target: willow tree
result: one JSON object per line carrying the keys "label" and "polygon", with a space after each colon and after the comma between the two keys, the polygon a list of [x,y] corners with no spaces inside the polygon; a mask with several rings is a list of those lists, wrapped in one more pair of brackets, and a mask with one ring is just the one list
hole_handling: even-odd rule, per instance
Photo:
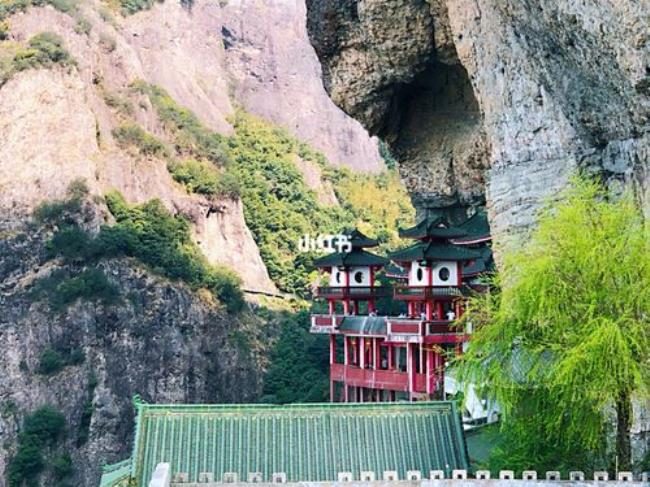
{"label": "willow tree", "polygon": [[650,373],[649,336],[650,314],[650,232],[631,194],[611,200],[598,183],[576,180],[557,202],[548,206],[541,214],[537,228],[522,246],[502,254],[503,262],[494,291],[472,301],[465,319],[470,320],[475,330],[468,350],[459,363],[461,378],[483,386],[499,403],[503,411],[503,424],[509,438],[500,451],[522,468],[535,467],[534,462],[558,462],[588,469],[605,465],[587,464],[588,452],[602,452],[612,423],[615,429],[615,451],[620,468],[629,468],[631,463],[630,433],[632,421],[632,399],[647,397]]}

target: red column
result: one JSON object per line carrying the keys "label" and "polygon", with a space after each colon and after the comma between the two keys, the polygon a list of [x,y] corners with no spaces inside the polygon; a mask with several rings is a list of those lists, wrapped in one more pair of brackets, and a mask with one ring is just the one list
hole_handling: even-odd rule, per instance
{"label": "red column", "polygon": [[413,400],[414,380],[414,372],[413,361],[412,354],[413,356],[411,344],[406,343],[406,347],[407,355],[406,361],[407,359],[408,386],[408,390],[409,400]]}
{"label": "red column", "polygon": [[394,368],[393,363],[394,358],[393,357],[393,346],[392,344],[388,344],[387,360],[388,362],[388,370],[392,370]]}

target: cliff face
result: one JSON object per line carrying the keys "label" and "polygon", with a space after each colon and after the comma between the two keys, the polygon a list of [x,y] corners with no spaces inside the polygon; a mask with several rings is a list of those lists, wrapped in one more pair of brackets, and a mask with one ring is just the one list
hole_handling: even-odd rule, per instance
{"label": "cliff face", "polygon": [[[648,1],[587,3],[570,1],[420,0],[389,2],[382,0],[321,2],[307,1],[310,38],[323,64],[324,82],[334,101],[371,130],[387,138],[395,150],[405,180],[420,207],[429,206],[453,213],[454,208],[486,203],[497,240],[531,226],[540,203],[566,185],[567,177],[578,168],[601,174],[615,190],[622,184],[633,186],[646,213],[650,212],[648,165],[649,141],[647,131],[649,102],[648,43]],[[401,15],[380,15],[398,8]]]}
{"label": "cliff face", "polygon": [[[171,213],[184,215],[190,221],[192,236],[210,263],[227,265],[241,276],[244,290],[277,294],[245,219],[241,201],[189,193],[171,177],[164,158],[140,154],[120,144],[113,131],[126,122],[136,124],[171,146],[173,141],[148,97],[135,94],[130,85],[138,79],[163,88],[178,105],[189,108],[206,127],[227,136],[233,132],[230,120],[237,106],[270,120],[325,153],[331,163],[358,170],[379,171],[383,166],[375,139],[331,101],[322,85],[319,61],[307,37],[304,2],[216,2],[158,2],[150,9],[125,18],[99,1],[81,1],[69,15],[48,6],[31,8],[8,17],[8,40],[0,42],[0,64],[5,46],[22,43],[45,30],[60,35],[76,65],[23,70],[0,82],[0,315],[0,485],[5,485],[8,462],[16,455],[19,432],[27,413],[49,403],[66,416],[68,434],[61,451],[71,452],[74,468],[71,485],[96,486],[100,464],[128,457],[132,431],[132,396],[137,393],[150,402],[250,402],[259,398],[266,351],[255,345],[255,338],[267,324],[252,314],[229,315],[209,297],[152,273],[130,258],[104,260],[97,266],[120,291],[121,301],[112,307],[82,300],[59,312],[33,295],[33,284],[57,271],[78,275],[83,267],[46,258],[45,246],[49,235],[29,222],[32,210],[43,201],[61,199],[72,181],[83,178],[88,187],[93,217],[85,224],[91,233],[112,220],[103,211],[102,195],[115,188],[133,205],[158,197]],[[72,349],[83,353],[83,359],[50,374],[38,373],[44,351]],[[307,160],[296,162],[324,204],[338,204],[331,186],[319,188],[321,169]],[[45,473],[40,485],[53,485],[54,480]]]}
{"label": "cliff face", "polygon": [[[0,472],[4,472],[10,458],[15,454],[16,442],[24,413],[48,403],[63,413],[67,423],[67,435],[59,450],[71,452],[74,469],[71,485],[93,486],[97,484],[99,466],[105,462],[121,460],[130,454],[133,416],[132,396],[139,394],[151,401],[172,402],[248,402],[259,396],[261,356],[238,338],[247,333],[254,335],[259,324],[254,317],[245,315],[234,318],[184,286],[152,275],[129,259],[107,260],[99,266],[120,291],[120,305],[107,307],[97,303],[79,301],[60,313],[53,311],[46,300],[34,298],[32,285],[37,278],[49,275],[54,271],[73,271],[75,267],[46,259],[44,245],[46,234],[40,232],[12,232],[0,240],[0,252],[3,257],[0,263],[0,349],[0,367],[3,372],[0,378]],[[43,353],[48,348],[64,355],[71,350],[82,353],[82,359],[55,372],[41,373]],[[53,479],[45,475],[42,485],[52,485]]]}

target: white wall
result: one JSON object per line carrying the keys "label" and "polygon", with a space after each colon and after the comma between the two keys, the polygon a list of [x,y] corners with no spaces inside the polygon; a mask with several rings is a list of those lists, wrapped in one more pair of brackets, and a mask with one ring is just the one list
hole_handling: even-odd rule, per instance
{"label": "white wall", "polygon": [[[350,287],[366,287],[370,286],[371,281],[370,280],[371,272],[369,267],[350,267]],[[358,282],[357,277],[361,278]]]}
{"label": "white wall", "polygon": [[[457,273],[458,269],[458,264],[454,261],[443,261],[433,264],[432,273],[432,286],[458,286],[458,277]],[[429,268],[420,266],[419,262],[415,261],[412,264],[409,274],[409,286],[427,286],[429,283],[428,278]],[[443,281],[440,277],[440,272],[442,268],[447,268],[449,272],[449,278]],[[418,280],[418,270],[421,270],[421,278]]]}

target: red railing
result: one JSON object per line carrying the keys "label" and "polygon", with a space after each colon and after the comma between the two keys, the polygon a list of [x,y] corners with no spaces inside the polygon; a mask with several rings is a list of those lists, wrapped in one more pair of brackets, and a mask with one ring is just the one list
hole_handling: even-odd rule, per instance
{"label": "red railing", "polygon": [[313,326],[326,327],[330,327],[339,326],[343,320],[344,316],[340,315],[311,315],[311,325]]}
{"label": "red railing", "polygon": [[[384,370],[364,369],[354,366],[335,363],[331,365],[330,374],[331,380],[342,382],[350,386],[399,391],[409,391],[409,376],[407,372],[391,370]],[[414,387],[414,392],[426,392],[426,374],[415,374]]]}
{"label": "red railing", "polygon": [[372,287],[368,286],[364,286],[334,287],[327,286],[317,288],[317,297],[333,299],[372,299],[376,298],[389,297],[391,293],[391,288],[384,286],[376,286]]}

